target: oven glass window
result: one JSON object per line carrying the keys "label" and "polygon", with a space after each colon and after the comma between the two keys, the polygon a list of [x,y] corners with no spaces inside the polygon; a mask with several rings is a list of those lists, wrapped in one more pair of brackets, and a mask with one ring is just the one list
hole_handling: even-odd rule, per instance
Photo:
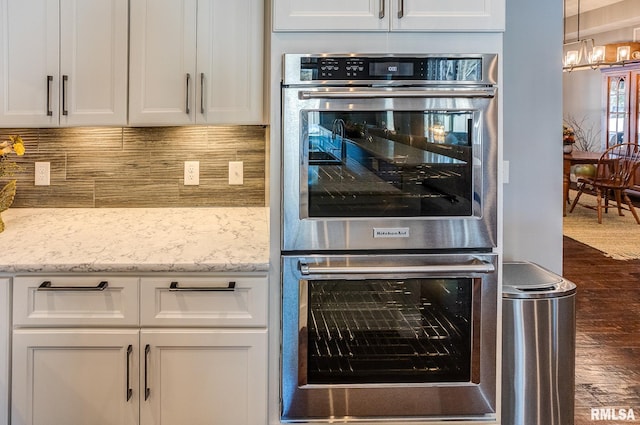
{"label": "oven glass window", "polygon": [[332,280],[308,281],[306,350],[300,350],[301,364],[307,363],[307,384],[316,384],[467,382],[471,380],[472,289],[473,279],[401,279],[369,280]]}
{"label": "oven glass window", "polygon": [[474,112],[455,110],[407,111],[307,111],[302,111],[303,140],[307,147],[303,150],[307,167],[309,217],[391,217],[470,216],[473,210],[472,151]]}

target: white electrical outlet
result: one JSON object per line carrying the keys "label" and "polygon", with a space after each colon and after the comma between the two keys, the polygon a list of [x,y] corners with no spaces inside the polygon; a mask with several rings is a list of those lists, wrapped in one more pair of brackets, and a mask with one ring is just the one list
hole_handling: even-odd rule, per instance
{"label": "white electrical outlet", "polygon": [[35,175],[34,184],[37,186],[50,186],[50,162],[35,162]]}
{"label": "white electrical outlet", "polygon": [[184,161],[184,185],[199,185],[199,161]]}
{"label": "white electrical outlet", "polygon": [[228,185],[243,185],[243,161],[229,161],[229,166]]}

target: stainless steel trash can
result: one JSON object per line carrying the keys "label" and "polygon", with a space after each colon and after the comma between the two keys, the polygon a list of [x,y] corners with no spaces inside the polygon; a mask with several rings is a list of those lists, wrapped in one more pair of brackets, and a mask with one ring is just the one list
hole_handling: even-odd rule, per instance
{"label": "stainless steel trash can", "polygon": [[502,377],[502,425],[574,425],[575,373],[575,284],[533,263],[527,262],[503,263],[503,295],[502,300],[503,314]]}

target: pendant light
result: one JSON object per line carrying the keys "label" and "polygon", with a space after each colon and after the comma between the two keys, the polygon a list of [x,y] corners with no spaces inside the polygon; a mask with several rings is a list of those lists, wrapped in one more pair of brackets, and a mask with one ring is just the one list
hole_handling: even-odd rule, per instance
{"label": "pendant light", "polygon": [[[580,27],[581,1],[578,0],[577,5],[577,41],[566,43],[566,22],[567,18],[566,3],[567,0],[564,0],[564,38],[565,38],[563,46],[564,56],[564,69],[569,71],[578,66],[582,66],[591,64],[594,58],[594,44],[593,39],[580,39]],[[597,52],[603,58],[600,60],[604,60],[604,48],[601,46],[596,46],[603,48]]]}

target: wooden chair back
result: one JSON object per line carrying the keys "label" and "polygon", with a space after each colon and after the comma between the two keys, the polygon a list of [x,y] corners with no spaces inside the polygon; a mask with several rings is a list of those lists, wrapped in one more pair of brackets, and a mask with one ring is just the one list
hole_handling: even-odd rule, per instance
{"label": "wooden chair back", "polygon": [[612,146],[605,150],[598,161],[596,173],[595,177],[591,183],[604,189],[622,190],[627,189],[632,185],[635,171],[640,164],[640,150],[638,145],[629,143],[620,143]]}

